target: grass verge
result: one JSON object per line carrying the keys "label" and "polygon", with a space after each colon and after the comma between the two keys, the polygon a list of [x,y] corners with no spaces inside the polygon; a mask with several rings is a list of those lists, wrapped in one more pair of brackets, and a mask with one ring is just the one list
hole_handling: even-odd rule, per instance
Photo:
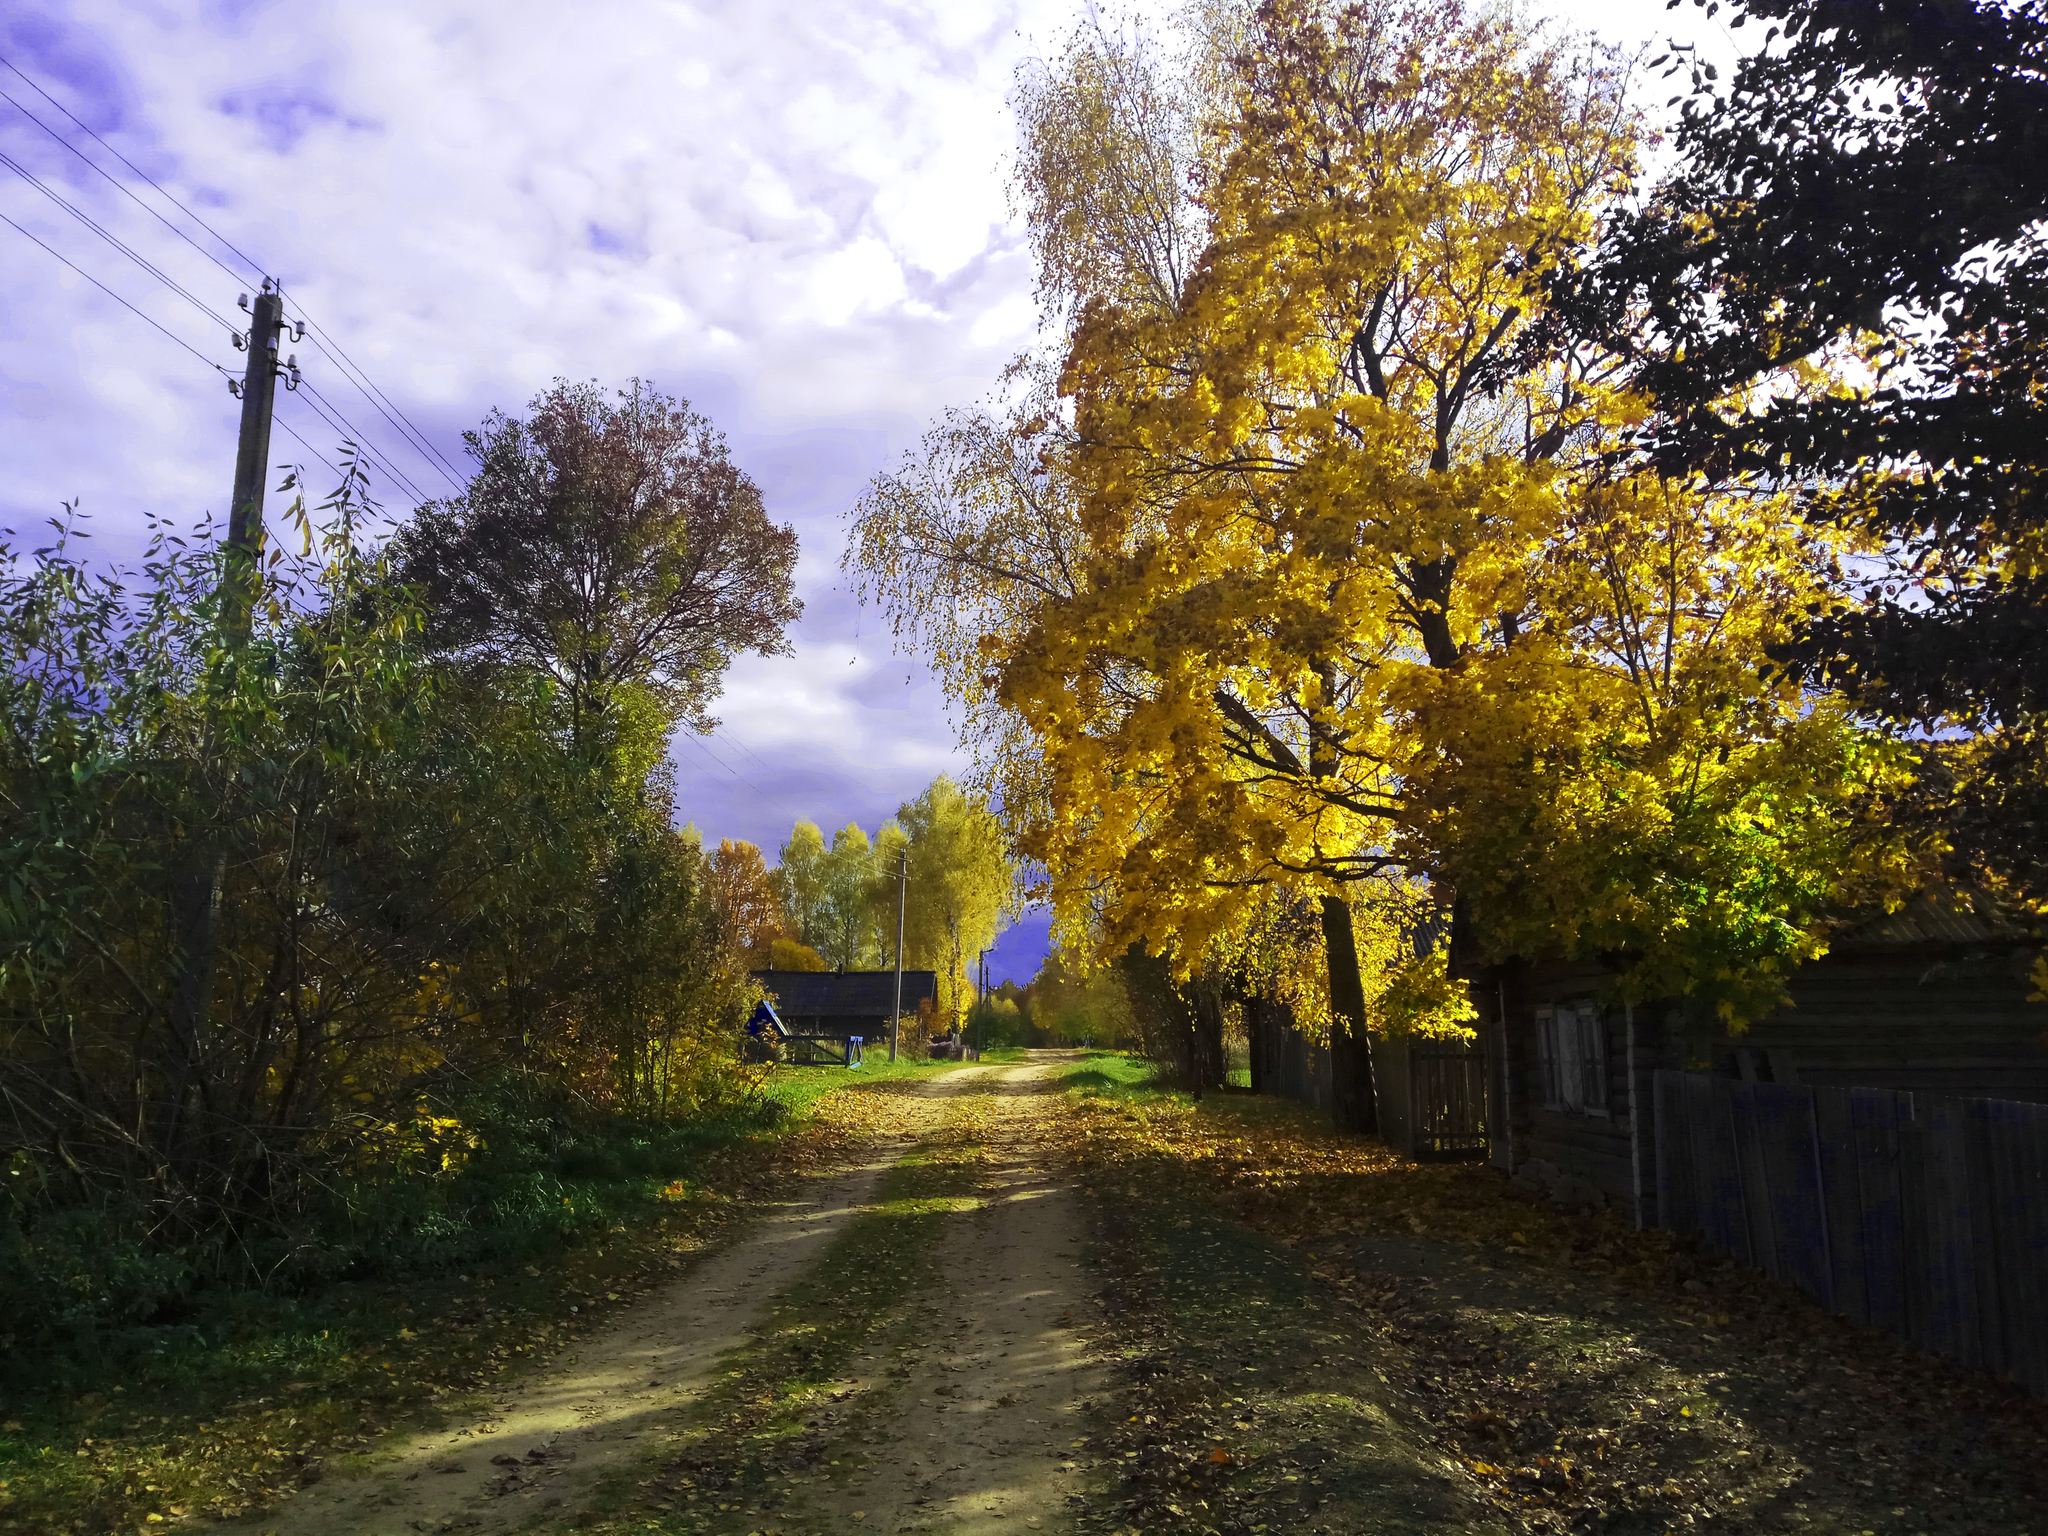
{"label": "grass verge", "polygon": [[64,1382],[17,1372],[0,1404],[0,1536],[106,1536],[255,1512],[418,1425],[431,1425],[464,1407],[469,1394],[504,1373],[545,1364],[564,1345],[716,1244],[794,1175],[840,1162],[895,1129],[902,1083],[959,1069],[947,1063],[900,1063],[875,1069],[784,1069],[772,1074],[762,1091],[780,1109],[658,1173],[575,1180],[576,1195],[605,1218],[569,1232],[559,1247],[494,1257],[400,1278],[331,1284],[299,1295],[223,1294],[193,1326],[168,1331],[159,1348],[101,1365],[76,1364]]}

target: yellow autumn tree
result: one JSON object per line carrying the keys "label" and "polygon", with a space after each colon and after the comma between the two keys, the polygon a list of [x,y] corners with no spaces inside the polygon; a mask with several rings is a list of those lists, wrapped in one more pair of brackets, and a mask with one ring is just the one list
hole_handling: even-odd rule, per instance
{"label": "yellow autumn tree", "polygon": [[[1198,104],[1205,150],[1185,155],[1205,244],[1177,283],[1150,280],[1161,244],[1099,219],[1100,249],[1080,259],[1076,227],[1138,129],[1099,112],[1057,183],[1025,157],[1037,197],[1080,213],[1033,219],[1066,345],[1054,392],[1026,365],[1011,411],[951,418],[923,460],[870,493],[854,558],[878,579],[921,570],[941,588],[943,670],[1024,792],[1008,801],[1065,922],[1109,954],[1141,941],[1186,971],[1255,944],[1267,891],[1277,886],[1318,903],[1340,1124],[1372,1125],[1367,1029],[1392,1017],[1456,1028],[1458,1005],[1440,962],[1400,949],[1398,908],[1420,888],[1442,910],[1456,892],[1489,954],[1620,950],[1633,984],[1683,989],[1707,980],[1734,1015],[1770,993],[1774,974],[1811,947],[1810,920],[1855,864],[1839,813],[1852,788],[1886,769],[1848,721],[1769,678],[1762,665],[1780,624],[1833,581],[1836,550],[1774,533],[1773,507],[1656,479],[1625,452],[1641,410],[1610,357],[1541,323],[1545,264],[1584,241],[1630,174],[1635,129],[1611,59],[1560,43],[1503,13],[1273,0],[1183,49],[1182,69],[1220,65],[1186,90],[1124,96]],[[1070,71],[1069,97],[1169,61],[1096,38],[1097,63]],[[1360,977],[1360,943],[1375,954],[1373,996]]]}

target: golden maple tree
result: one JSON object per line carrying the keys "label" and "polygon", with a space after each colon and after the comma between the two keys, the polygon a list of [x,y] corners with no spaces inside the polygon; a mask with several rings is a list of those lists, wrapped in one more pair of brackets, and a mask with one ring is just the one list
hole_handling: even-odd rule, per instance
{"label": "golden maple tree", "polygon": [[[1859,863],[1841,808],[1889,764],[1839,711],[1816,706],[1761,665],[1788,620],[1835,581],[1840,549],[1789,529],[1775,501],[1662,481],[1624,451],[1642,412],[1610,352],[1564,340],[1542,324],[1542,275],[1628,186],[1637,132],[1614,62],[1497,13],[1273,0],[1248,14],[1205,12],[1178,61],[1147,42],[1083,36],[1054,81],[1027,93],[1023,176],[1048,309],[1065,324],[1058,374],[1024,365],[1009,418],[968,413],[940,426],[923,459],[870,492],[851,559],[875,585],[917,575],[928,601],[896,615],[932,645],[1066,923],[1108,953],[1140,941],[1190,967],[1252,943],[1264,888],[1280,883],[1318,898],[1343,1122],[1370,1119],[1353,895],[1365,890],[1366,947],[1385,954],[1418,880],[1460,895],[1485,953],[1621,953],[1624,988],[1706,996],[1737,1020],[1769,1001],[1783,967],[1815,950],[1811,921]],[[1417,972],[1392,990],[1442,1012],[1443,982]],[[1200,254],[1183,262],[1176,239],[1192,209],[1201,219]]]}

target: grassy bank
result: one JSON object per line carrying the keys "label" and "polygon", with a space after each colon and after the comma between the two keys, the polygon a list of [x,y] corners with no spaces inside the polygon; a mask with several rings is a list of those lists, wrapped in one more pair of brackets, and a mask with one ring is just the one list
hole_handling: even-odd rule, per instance
{"label": "grassy bank", "polygon": [[225,1291],[197,1298],[187,1316],[110,1347],[11,1363],[0,1401],[0,1532],[12,1536],[90,1536],[262,1509],[287,1487],[318,1479],[373,1451],[394,1428],[461,1410],[468,1395],[505,1371],[544,1360],[611,1310],[667,1278],[805,1170],[847,1158],[887,1128],[892,1083],[958,1070],[945,1063],[897,1063],[859,1069],[775,1069],[740,1111],[686,1127],[592,1126],[550,1151],[545,1175],[566,1216],[495,1232],[488,1229],[380,1273],[289,1292]]}

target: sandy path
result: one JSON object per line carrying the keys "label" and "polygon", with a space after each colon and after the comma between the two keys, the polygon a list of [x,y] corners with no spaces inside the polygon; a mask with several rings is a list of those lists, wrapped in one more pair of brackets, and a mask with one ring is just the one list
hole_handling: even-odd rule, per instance
{"label": "sandy path", "polygon": [[[649,1453],[665,1442],[664,1430],[709,1384],[711,1368],[761,1316],[770,1297],[800,1274],[847,1224],[867,1209],[895,1154],[816,1184],[753,1225],[732,1244],[708,1256],[672,1285],[618,1316],[608,1328],[574,1345],[553,1367],[495,1390],[489,1409],[467,1425],[417,1435],[380,1454],[377,1467],[364,1477],[323,1482],[241,1529],[285,1536],[399,1536],[421,1530],[506,1530],[543,1512],[555,1520],[568,1519],[599,1475],[628,1463],[644,1438]],[[919,1096],[942,1100],[968,1090],[988,1069],[970,1068],[918,1085]]]}
{"label": "sandy path", "polygon": [[980,1138],[986,1150],[987,1201],[980,1209],[955,1221],[941,1242],[937,1263],[953,1289],[931,1313],[921,1341],[896,1361],[908,1370],[877,1437],[894,1450],[867,1483],[813,1499],[827,1530],[958,1533],[963,1536],[1066,1528],[1079,1501],[1084,1466],[1075,1461],[1084,1407],[1105,1385],[1100,1365],[1087,1352],[1080,1329],[1094,1290],[1078,1261],[1082,1225],[1070,1181],[1054,1174],[1034,1126],[1058,1063],[992,1069],[975,1088],[993,1096]]}

